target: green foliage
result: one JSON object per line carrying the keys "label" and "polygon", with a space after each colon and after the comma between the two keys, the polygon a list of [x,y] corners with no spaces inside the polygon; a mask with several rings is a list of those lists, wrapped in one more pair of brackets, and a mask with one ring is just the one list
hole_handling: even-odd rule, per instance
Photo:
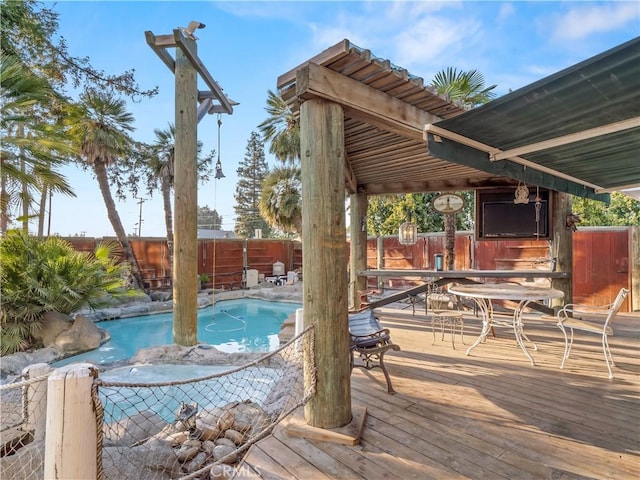
{"label": "green foliage", "polygon": [[640,225],[640,202],[622,193],[612,193],[610,202],[608,205],[602,202],[583,198],[575,196],[572,198],[573,212],[578,214],[581,220],[578,226],[635,226]]}
{"label": "green foliage", "polygon": [[[432,201],[439,193],[418,193],[416,194],[404,194],[370,197],[368,206],[367,229],[369,235],[377,236],[396,235],[401,224],[406,221],[413,221],[417,226],[419,233],[436,232],[444,232],[444,216],[433,209]],[[458,192],[465,200],[465,208],[456,215],[456,230],[468,230],[473,228],[473,192]]]}
{"label": "green foliage", "polygon": [[485,80],[483,74],[474,69],[467,71],[458,71],[455,68],[450,67],[437,73],[432,81],[432,85],[436,90],[438,94],[445,95],[452,101],[458,101],[471,107],[484,104],[496,96],[492,90],[498,85],[492,85],[485,88]]}
{"label": "green foliage", "polygon": [[199,206],[197,214],[197,222],[198,228],[203,229],[221,230],[223,220],[222,216],[218,213],[216,209],[212,210],[206,205],[204,206]]}
{"label": "green foliage", "polygon": [[300,236],[302,235],[302,192],[301,169],[297,167],[280,167],[274,169],[264,180],[259,206],[261,214],[272,226],[281,230],[286,233],[295,233]]}
{"label": "green foliage", "polygon": [[0,254],[2,261],[0,268],[0,280],[2,287],[2,302],[0,306],[1,344],[2,355],[13,352],[30,346],[30,337],[39,326],[44,313],[50,311],[70,314],[84,307],[94,308],[106,304],[110,297],[118,297],[132,294],[125,287],[125,274],[128,267],[124,264],[117,264],[114,259],[116,243],[101,243],[92,254],[76,251],[68,242],[56,237],[45,239],[29,236],[17,231],[9,231],[6,236],[0,239]]}
{"label": "green foliage", "polygon": [[238,181],[235,196],[236,204],[234,208],[236,215],[235,233],[240,237],[249,238],[253,237],[255,229],[262,229],[264,237],[269,237],[272,229],[260,213],[259,206],[263,182],[268,173],[268,165],[265,158],[264,149],[264,143],[258,133],[252,132],[247,144],[245,156],[237,169]]}

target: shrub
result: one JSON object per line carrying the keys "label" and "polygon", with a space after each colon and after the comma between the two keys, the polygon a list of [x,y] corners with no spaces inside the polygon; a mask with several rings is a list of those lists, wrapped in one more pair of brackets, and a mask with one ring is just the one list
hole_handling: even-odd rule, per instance
{"label": "shrub", "polygon": [[128,269],[126,264],[116,262],[114,255],[118,246],[115,242],[99,243],[94,253],[78,252],[67,242],[57,237],[42,239],[26,235],[18,231],[9,231],[5,237],[0,239],[0,283],[1,287],[0,318],[0,350],[3,355],[26,349],[31,345],[32,335],[41,325],[42,315],[49,310],[70,314],[84,307],[95,308],[106,303],[110,297],[131,294],[125,287],[124,274]]}

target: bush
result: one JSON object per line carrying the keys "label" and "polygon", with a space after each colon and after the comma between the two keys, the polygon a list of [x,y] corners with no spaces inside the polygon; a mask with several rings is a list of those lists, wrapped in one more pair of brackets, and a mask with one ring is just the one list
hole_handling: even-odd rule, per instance
{"label": "bush", "polygon": [[67,242],[57,237],[42,239],[26,235],[18,231],[9,231],[5,237],[0,239],[0,280],[2,300],[0,304],[0,350],[2,355],[26,349],[31,346],[33,333],[41,326],[42,315],[49,310],[70,314],[84,307],[95,308],[104,304],[110,296],[130,295],[125,286],[124,275],[128,268],[126,264],[117,264],[114,257],[118,245],[114,242],[98,244],[94,253],[78,252]]}

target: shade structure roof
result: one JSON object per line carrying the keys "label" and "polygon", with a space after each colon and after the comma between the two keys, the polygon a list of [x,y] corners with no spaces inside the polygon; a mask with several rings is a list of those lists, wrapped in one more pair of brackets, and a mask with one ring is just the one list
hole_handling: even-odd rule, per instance
{"label": "shade structure roof", "polygon": [[[372,195],[381,194],[481,189],[524,182],[587,197],[605,199],[598,192],[604,189],[640,184],[638,125],[640,101],[638,41],[632,41],[592,59],[592,65],[587,61],[470,111],[440,96],[420,78],[386,60],[378,58],[345,39],[279,77],[277,85],[280,94],[296,113],[305,99],[320,98],[341,104],[344,112],[345,186],[350,193],[363,192]],[[601,136],[520,156],[533,163],[525,166],[510,159],[491,161],[486,145],[494,155],[524,145],[614,124],[622,120],[626,122],[621,130]],[[558,88],[551,92],[535,86],[546,80]],[[574,174],[569,178],[557,165],[563,165]],[[439,135],[427,130],[429,126],[440,128]],[[515,121],[508,116],[511,111],[519,112]],[[603,173],[602,163],[609,163],[609,169]],[[477,142],[470,147],[464,138]],[[592,80],[580,80],[587,73]],[[573,115],[579,106],[581,114]]]}
{"label": "shade structure roof", "polygon": [[623,44],[451,119],[436,122],[426,128],[429,152],[441,158],[461,164],[471,164],[483,171],[501,173],[518,179],[583,196],[632,188],[640,186],[640,36]]}

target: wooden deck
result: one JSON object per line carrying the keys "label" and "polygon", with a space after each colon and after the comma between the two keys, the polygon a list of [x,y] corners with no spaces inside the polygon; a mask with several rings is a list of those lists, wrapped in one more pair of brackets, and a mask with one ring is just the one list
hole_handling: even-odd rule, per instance
{"label": "wooden deck", "polygon": [[[448,334],[433,347],[430,324],[423,315],[412,316],[411,310],[378,309],[383,324],[391,329],[393,339],[403,349],[385,357],[397,394],[388,396],[381,371],[355,369],[352,376],[352,406],[366,406],[367,415],[360,445],[350,446],[289,436],[286,432],[287,420],[277,426],[272,434],[250,448],[235,478],[320,480],[333,479],[491,479],[640,479],[640,317],[636,314],[622,314],[615,321],[616,336],[609,339],[616,364],[613,380],[609,380],[598,337],[577,334],[572,354],[564,370],[559,369],[564,344],[561,332],[554,324],[535,315],[526,317],[526,332],[538,345],[538,351],[532,353],[538,365],[532,366],[518,347],[510,329],[496,327],[497,338],[491,338],[465,357],[466,347],[456,342],[456,350],[452,349]],[[465,319],[465,340],[467,347],[479,332],[480,320],[469,314]]]}

